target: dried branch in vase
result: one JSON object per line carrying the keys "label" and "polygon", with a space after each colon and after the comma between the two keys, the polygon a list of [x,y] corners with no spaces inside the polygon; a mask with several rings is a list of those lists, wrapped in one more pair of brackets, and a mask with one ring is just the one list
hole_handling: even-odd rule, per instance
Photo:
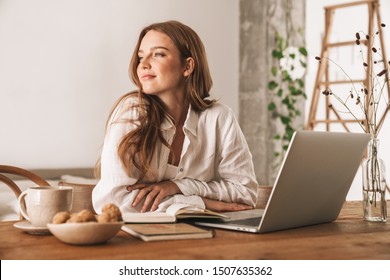
{"label": "dried branch in vase", "polygon": [[[366,84],[357,85],[341,66],[336,62],[330,58],[326,57],[315,57],[320,62],[326,59],[340,69],[351,83],[351,87],[347,96],[343,99],[340,94],[335,93],[330,87],[326,88],[321,94],[332,97],[343,107],[345,111],[339,110],[336,112],[350,114],[359,124],[364,132],[371,134],[372,138],[377,138],[383,123],[378,117],[380,110],[384,111],[388,110],[390,106],[388,98],[385,94],[386,86],[389,82],[389,69],[390,61],[385,61],[380,47],[375,46],[376,38],[386,25],[382,23],[379,29],[371,38],[362,31],[355,34],[356,39],[356,43],[360,48],[360,52],[362,56],[362,66],[367,75],[369,82]],[[361,46],[362,42],[362,36],[364,36],[367,47],[367,51],[372,52],[369,61],[365,60],[363,50]],[[330,103],[329,107],[336,110],[334,105]]]}

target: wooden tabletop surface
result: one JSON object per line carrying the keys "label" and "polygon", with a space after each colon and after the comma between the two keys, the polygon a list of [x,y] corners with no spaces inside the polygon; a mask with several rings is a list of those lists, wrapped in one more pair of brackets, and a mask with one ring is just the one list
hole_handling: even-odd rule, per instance
{"label": "wooden tabletop surface", "polygon": [[371,223],[362,220],[362,202],[346,202],[339,217],[335,222],[263,234],[258,234],[221,230],[215,230],[215,237],[211,239],[144,242],[121,231],[112,239],[102,245],[82,246],[69,245],[63,243],[51,235],[30,235],[13,226],[14,222],[0,222],[0,256],[1,260],[20,259],[88,259],[92,260],[101,259],[182,259],[186,260],[197,259],[209,260],[214,259],[295,259],[301,260],[312,259],[318,260],[329,259],[348,259],[352,260],[363,259],[390,259],[390,222],[384,223]]}

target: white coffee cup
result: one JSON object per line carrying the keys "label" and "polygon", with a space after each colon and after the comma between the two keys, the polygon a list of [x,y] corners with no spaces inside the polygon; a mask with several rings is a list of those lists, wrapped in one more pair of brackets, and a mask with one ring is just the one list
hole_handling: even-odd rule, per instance
{"label": "white coffee cup", "polygon": [[[29,221],[30,221],[33,226],[38,227],[46,227],[47,223],[51,223],[53,218],[55,214],[62,211],[66,211],[70,212],[72,207],[72,199],[73,192],[72,188],[68,187],[32,187],[21,193],[18,199],[20,211],[23,217]],[[26,197],[26,205],[24,202],[24,197]]]}

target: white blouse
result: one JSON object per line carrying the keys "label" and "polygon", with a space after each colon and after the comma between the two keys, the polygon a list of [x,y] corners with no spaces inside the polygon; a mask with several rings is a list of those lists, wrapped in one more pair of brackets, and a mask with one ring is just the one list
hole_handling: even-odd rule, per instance
{"label": "white blouse", "polygon": [[[168,167],[169,149],[159,141],[155,149],[150,168],[145,177],[144,181],[155,182],[163,181],[169,178],[176,183],[182,194],[171,197],[162,202],[156,211],[164,211],[171,203],[185,203],[204,208],[203,197],[221,201],[242,203],[255,206],[257,184],[251,155],[246,141],[232,110],[218,101],[212,107],[200,112],[196,112],[190,107],[183,128],[185,136],[180,161],[177,167]],[[137,180],[137,172],[135,168],[133,176],[128,176],[124,170],[117,152],[119,143],[123,136],[134,128],[134,125],[123,119],[137,119],[138,109],[130,105],[138,104],[138,99],[133,96],[128,96],[118,105],[108,125],[101,156],[101,178],[93,191],[93,205],[96,212],[100,213],[103,206],[108,203],[114,203],[120,207],[122,213],[139,211],[142,206],[142,202],[135,208],[130,206],[139,190],[128,192],[126,186],[135,184]],[[163,136],[169,144],[173,141],[176,127],[168,117],[161,126]]]}

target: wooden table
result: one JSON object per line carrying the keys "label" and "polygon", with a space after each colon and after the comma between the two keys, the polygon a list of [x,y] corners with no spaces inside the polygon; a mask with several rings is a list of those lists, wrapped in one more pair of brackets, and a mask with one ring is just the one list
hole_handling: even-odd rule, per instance
{"label": "wooden table", "polygon": [[141,260],[146,259],[183,259],[187,260],[198,259],[202,260],[219,259],[296,259],[302,260],[313,259],[319,260],[328,259],[334,260],[339,259],[390,259],[390,223],[370,223],[362,220],[362,209],[361,202],[346,202],[339,217],[335,222],[312,226],[264,234],[256,234],[222,230],[215,230],[215,237],[211,239],[150,242],[143,242],[121,231],[112,239],[104,244],[92,246],[77,246],[64,244],[51,235],[40,236],[27,234],[13,227],[13,222],[0,222],[0,256],[1,260],[20,259],[135,259]]}

